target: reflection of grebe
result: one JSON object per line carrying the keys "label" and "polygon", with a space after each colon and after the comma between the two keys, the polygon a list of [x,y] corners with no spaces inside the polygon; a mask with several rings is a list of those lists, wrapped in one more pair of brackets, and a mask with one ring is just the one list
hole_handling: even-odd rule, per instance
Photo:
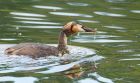
{"label": "reflection of grebe", "polygon": [[83,75],[84,71],[83,71],[81,66],[79,65],[81,64],[77,64],[75,65],[70,69],[64,72],[64,75],[69,78],[71,79],[78,78]]}
{"label": "reflection of grebe", "polygon": [[92,32],[96,31],[88,28],[87,28],[84,26],[75,22],[69,22],[65,25],[64,26],[61,32],[60,33],[59,38],[59,42],[57,47],[47,45],[34,43],[22,43],[12,47],[7,48],[5,51],[6,54],[9,55],[27,55],[32,57],[33,58],[42,57],[52,55],[60,55],[58,54],[64,55],[64,54],[69,52],[66,46],[67,44],[67,37],[75,33],[83,31],[81,32]]}
{"label": "reflection of grebe", "polygon": [[87,66],[84,66],[84,64],[75,64],[73,67],[68,70],[67,70],[63,72],[65,76],[71,79],[78,78],[79,78],[88,72],[86,72],[86,71],[90,72],[88,71],[95,72],[97,67],[94,65],[96,64],[92,65],[93,64],[89,65],[89,66],[88,68],[86,63],[85,65]]}

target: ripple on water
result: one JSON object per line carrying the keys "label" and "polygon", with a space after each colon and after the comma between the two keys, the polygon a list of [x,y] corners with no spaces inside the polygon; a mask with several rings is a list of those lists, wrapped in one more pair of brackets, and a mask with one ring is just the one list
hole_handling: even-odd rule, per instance
{"label": "ripple on water", "polygon": [[99,23],[99,21],[87,20],[77,20],[80,22],[92,23]]}
{"label": "ripple on water", "polygon": [[93,16],[85,14],[74,13],[62,12],[48,12],[51,14],[55,15],[68,16],[78,16],[83,17],[92,18]]}
{"label": "ripple on water", "polygon": [[128,0],[104,0],[111,3],[128,3],[126,1]]}
{"label": "ripple on water", "polygon": [[47,9],[58,10],[62,10],[64,8],[52,6],[47,6],[35,5],[36,6],[32,6],[36,8]]}
{"label": "ripple on water", "polygon": [[6,76],[2,76],[4,77],[0,77],[0,82],[4,82],[5,83],[5,81],[11,81],[15,83],[25,83],[26,80],[26,83],[35,83],[33,82],[38,81],[38,79],[34,77],[18,77]]}
{"label": "ripple on water", "polygon": [[114,83],[112,80],[101,76],[96,72],[92,73],[89,73],[88,76],[92,76],[93,77],[99,81],[105,83]]}
{"label": "ripple on water", "polygon": [[55,25],[59,25],[61,23],[50,22],[46,22],[34,21],[17,21],[17,22],[29,24],[50,24]]}
{"label": "ripple on water", "polygon": [[90,78],[84,78],[86,79],[82,79],[77,82],[79,83],[100,83],[100,82],[94,79]]}
{"label": "ripple on water", "polygon": [[18,39],[12,38],[0,38],[0,40],[9,41],[17,40]]}
{"label": "ripple on water", "polygon": [[116,26],[105,26],[103,27],[114,29],[126,29],[124,27]]}
{"label": "ripple on water", "polygon": [[[85,48],[81,47],[73,46],[68,46],[70,51],[70,54],[66,54],[62,57],[58,57],[54,56],[44,57],[36,59],[37,60],[24,56],[17,56],[15,55],[11,56],[7,56],[4,54],[4,50],[9,47],[13,46],[15,44],[1,44],[0,47],[1,51],[0,49],[0,66],[1,68],[0,73],[6,73],[20,71],[24,71],[40,69],[44,68],[48,68],[48,70],[44,71],[39,71],[35,73],[52,73],[59,72],[67,70],[71,68],[75,65],[83,62],[88,61],[92,62],[93,61],[97,61],[103,59],[104,57],[96,55],[95,50]],[[62,65],[58,62],[62,60],[73,60],[75,61],[68,64]],[[55,46],[57,45],[52,45]],[[84,58],[87,57],[89,58]],[[91,56],[92,55],[94,56]]]}
{"label": "ripple on water", "polygon": [[[95,35],[82,35],[84,34],[77,36],[73,37],[76,38],[81,38],[84,39],[82,38],[87,39],[94,39]],[[108,38],[121,37],[119,36],[107,35],[96,35],[96,40],[97,38],[100,39],[104,38]]]}
{"label": "ripple on water", "polygon": [[36,17],[46,17],[46,15],[39,14],[31,13],[19,12],[10,12],[10,14],[18,16],[23,16]]}
{"label": "ripple on water", "polygon": [[112,7],[109,9],[116,10],[126,10],[126,9],[118,7]]}
{"label": "ripple on water", "polygon": [[17,17],[12,17],[12,18],[24,20],[45,20],[47,19],[37,18],[25,17],[19,17],[15,16]]}
{"label": "ripple on water", "polygon": [[95,11],[94,13],[98,15],[106,16],[117,17],[125,17],[126,15],[121,14],[111,13],[107,12]]}
{"label": "ripple on water", "polygon": [[69,2],[66,4],[74,6],[89,6],[89,4],[85,3],[73,2]]}
{"label": "ripple on water", "polygon": [[140,54],[133,54],[135,55],[131,55],[134,56],[140,56]]}
{"label": "ripple on water", "polygon": [[121,59],[118,61],[133,61],[140,60],[140,58],[130,58],[126,59]]}
{"label": "ripple on water", "polygon": [[49,28],[53,29],[54,28],[62,28],[64,26],[44,26],[40,25],[42,26],[36,25],[38,26],[17,26],[15,27],[24,28]]}
{"label": "ripple on water", "polygon": [[132,49],[127,49],[123,50],[118,50],[117,52],[123,53],[127,53],[134,52],[134,50]]}
{"label": "ripple on water", "polygon": [[120,42],[134,42],[131,40],[118,40],[106,39],[108,38],[112,38],[116,37],[114,38],[119,37],[121,36],[106,35],[77,35],[79,36],[74,36],[76,37],[72,40],[70,40],[74,42],[85,43],[113,43],[117,42],[115,43]]}
{"label": "ripple on water", "polygon": [[[79,59],[78,61],[72,62],[68,64],[55,66],[53,67],[49,67],[49,70],[41,71],[42,72],[38,72],[36,73],[41,73],[46,74],[60,72],[65,71],[71,68],[75,65],[79,64],[86,61],[91,62],[97,61],[103,59],[104,57],[96,55],[95,56],[87,58],[83,58],[82,60]],[[68,59],[68,58],[67,57],[67,59]]]}
{"label": "ripple on water", "polygon": [[135,13],[140,13],[140,10],[130,10],[130,12]]}
{"label": "ripple on water", "polygon": [[117,40],[105,39],[99,39],[95,40],[87,39],[75,39],[71,41],[73,41],[73,42],[86,43],[112,43],[125,42],[134,42],[131,40]]}

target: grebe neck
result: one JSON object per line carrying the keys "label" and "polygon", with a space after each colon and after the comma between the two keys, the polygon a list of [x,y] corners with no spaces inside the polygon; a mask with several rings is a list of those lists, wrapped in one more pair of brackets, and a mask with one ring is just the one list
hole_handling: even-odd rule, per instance
{"label": "grebe neck", "polygon": [[68,53],[67,46],[67,36],[66,35],[62,30],[59,35],[58,43],[58,47],[57,47],[60,54],[65,55],[63,54]]}

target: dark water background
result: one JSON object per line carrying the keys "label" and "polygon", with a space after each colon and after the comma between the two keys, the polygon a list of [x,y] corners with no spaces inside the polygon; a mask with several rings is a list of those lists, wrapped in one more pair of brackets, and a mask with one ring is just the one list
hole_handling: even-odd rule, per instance
{"label": "dark water background", "polygon": [[[0,73],[0,77],[5,76],[9,76],[14,77],[8,79],[16,79],[20,77],[27,82],[26,77],[34,77],[37,79],[36,83],[93,83],[140,83],[140,28],[139,30],[140,22],[140,0],[1,0],[0,3],[0,44],[15,44],[23,42],[33,42],[49,44],[57,44],[57,40],[60,29],[66,22],[73,21],[77,21],[89,27],[98,29],[95,39],[92,34],[84,34],[76,35],[70,38],[69,42],[70,45],[81,46],[92,49],[96,50],[96,54],[105,57],[105,58],[97,62],[97,69],[93,70],[92,66],[93,62],[89,63],[84,62],[81,67],[84,68],[84,75],[72,79],[64,75],[64,72],[55,73],[49,74],[42,74],[34,73],[34,70],[26,71],[21,71],[9,73]],[[3,67],[1,63],[0,70],[3,70],[7,66]],[[11,81],[3,83],[12,83]],[[45,71],[45,68],[41,69]],[[29,78],[32,80],[33,78]]]}

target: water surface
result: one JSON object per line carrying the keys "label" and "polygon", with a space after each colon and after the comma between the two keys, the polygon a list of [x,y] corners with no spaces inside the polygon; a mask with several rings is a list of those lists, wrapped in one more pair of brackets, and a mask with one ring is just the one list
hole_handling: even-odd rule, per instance
{"label": "water surface", "polygon": [[[1,0],[0,3],[0,57],[0,82],[9,82],[20,83],[25,80],[29,83],[91,83],[136,83],[140,82],[140,46],[140,28],[139,30],[140,22],[140,0],[81,0],[77,1],[73,0],[52,0],[48,1],[42,0],[20,0]],[[27,42],[31,42],[49,44],[57,44],[59,32],[65,23],[71,21],[77,21],[88,27],[93,28],[97,28],[97,34],[86,33],[82,33],[76,34],[70,37],[68,41],[69,45],[76,46],[78,47],[72,47],[72,52],[70,56],[60,57],[45,57],[35,60],[31,58],[22,56],[21,57],[15,56],[9,57],[4,54],[4,49],[10,46],[15,44]],[[72,68],[77,67],[76,70]]]}

